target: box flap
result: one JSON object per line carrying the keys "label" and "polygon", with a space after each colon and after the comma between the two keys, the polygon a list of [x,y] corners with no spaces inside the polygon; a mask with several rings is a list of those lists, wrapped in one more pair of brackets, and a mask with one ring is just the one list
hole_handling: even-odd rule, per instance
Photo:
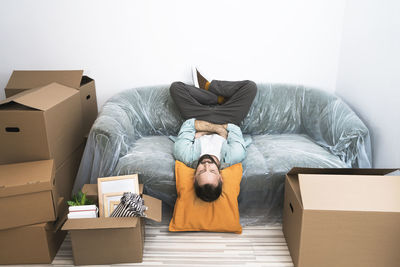
{"label": "box flap", "polygon": [[11,76],[5,89],[29,89],[44,86],[50,83],[55,82],[72,88],[79,89],[83,73],[83,70],[61,70],[57,71],[14,71]]}
{"label": "box flap", "polygon": [[45,160],[41,161],[37,161],[13,164],[8,164],[0,165],[0,197],[4,197],[13,195],[44,191],[45,190],[51,190],[54,186],[55,169],[53,160]]}
{"label": "box flap", "polygon": [[144,213],[146,214],[146,218],[159,222],[161,222],[162,218],[162,201],[160,200],[144,194],[143,195],[144,204],[148,207],[148,210]]}
{"label": "box flap", "polygon": [[0,105],[4,105],[12,102],[28,107],[44,111],[47,110],[63,101],[78,92],[77,90],[57,83],[53,83],[46,86],[29,90],[13,96],[2,101],[0,101]]}
{"label": "box flap", "polygon": [[66,99],[78,93],[78,91],[72,88],[55,83],[50,83],[52,84],[47,85],[36,90],[30,90],[25,94],[20,94],[16,95],[13,99],[14,102],[30,107],[41,110],[47,110],[56,105],[60,103]]}
{"label": "box flap", "polygon": [[[31,89],[18,94],[19,95],[14,95],[5,99],[1,100],[0,102],[0,106],[5,106],[7,104],[13,103],[19,105],[24,105],[17,102],[19,101],[15,101],[21,97],[31,93],[33,91],[39,90],[41,88],[33,88],[35,89]],[[32,107],[26,106],[29,108],[34,108]],[[15,109],[14,106],[13,109]]]}
{"label": "box flap", "polygon": [[391,172],[395,171],[397,169],[383,169],[361,168],[309,168],[293,167],[287,174],[287,175],[308,174],[338,174],[359,175],[384,175]]}
{"label": "box flap", "polygon": [[298,174],[302,201],[304,209],[311,210],[328,210],[351,211],[397,212],[400,212],[400,176],[376,176],[372,175],[368,176],[364,175],[333,175],[311,174]]}
{"label": "box flap", "polygon": [[84,185],[81,190],[83,190],[81,191],[87,195],[93,196],[95,195],[96,197],[98,193],[98,189],[97,184],[84,184]]}
{"label": "box flap", "polygon": [[111,217],[100,217],[98,218],[76,219],[68,219],[62,228],[62,230],[79,230],[92,229],[127,228],[131,228],[136,227],[138,218],[136,217],[117,217],[119,218]]}

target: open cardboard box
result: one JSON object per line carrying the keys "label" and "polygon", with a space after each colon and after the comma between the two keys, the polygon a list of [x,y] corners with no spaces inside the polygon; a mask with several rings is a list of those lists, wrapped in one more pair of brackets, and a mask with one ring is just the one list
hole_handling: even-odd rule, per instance
{"label": "open cardboard box", "polygon": [[59,212],[57,206],[58,195],[55,189],[55,168],[53,160],[40,161],[12,164],[0,165],[0,229],[4,229],[45,222],[55,221]]}
{"label": "open cardboard box", "polygon": [[74,152],[84,140],[84,134],[82,130],[82,118],[80,96],[78,90],[55,83],[43,87],[32,89],[13,96],[0,102],[0,124],[2,127],[0,130],[0,164],[24,162],[38,160],[54,159],[55,164],[57,169],[64,162],[66,158]]}
{"label": "open cardboard box", "polygon": [[399,251],[400,239],[400,176],[382,176],[397,169],[328,169],[294,168],[286,175],[283,217],[283,230],[295,267],[374,267],[378,266],[393,267],[400,266],[400,255]]}
{"label": "open cardboard box", "polygon": [[5,94],[7,98],[15,95],[29,89],[41,87],[54,82],[79,90],[81,100],[84,134],[87,135],[96,118],[98,113],[96,91],[95,86],[95,82],[92,78],[83,75],[83,70],[55,70],[51,71],[37,70],[14,70],[5,89]]}
{"label": "open cardboard box", "polygon": [[[0,230],[0,264],[48,264],[52,262],[66,236],[67,232],[60,229],[64,220],[60,218],[65,216],[60,215],[58,221],[36,224],[3,230]],[[63,210],[59,214],[65,214],[66,208],[64,205],[65,202],[63,198],[59,198],[58,203],[59,210]]]}
{"label": "open cardboard box", "polygon": [[[133,263],[142,262],[145,230],[145,223],[144,218],[132,217],[113,218],[109,217],[98,217],[100,218],[80,219],[68,219],[62,229],[70,231],[74,261],[75,265],[107,264],[124,263]],[[147,218],[156,221],[161,222],[161,201],[142,193],[143,186],[139,186],[145,205],[149,208],[146,212]],[[97,199],[97,184],[86,184],[81,190],[91,199]]]}

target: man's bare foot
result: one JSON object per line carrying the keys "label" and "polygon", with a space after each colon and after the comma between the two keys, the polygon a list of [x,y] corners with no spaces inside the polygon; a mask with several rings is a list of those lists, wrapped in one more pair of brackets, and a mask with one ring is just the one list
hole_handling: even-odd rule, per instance
{"label": "man's bare foot", "polygon": [[195,88],[196,87],[203,89],[209,89],[207,88],[206,87],[207,82],[209,85],[209,81],[199,72],[198,68],[193,66],[192,69],[192,77]]}

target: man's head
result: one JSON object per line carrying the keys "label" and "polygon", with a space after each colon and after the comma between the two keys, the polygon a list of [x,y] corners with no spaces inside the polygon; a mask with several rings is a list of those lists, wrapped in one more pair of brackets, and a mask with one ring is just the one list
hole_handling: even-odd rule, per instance
{"label": "man's head", "polygon": [[198,159],[198,164],[195,171],[194,180],[194,185],[195,191],[197,196],[204,201],[211,202],[217,200],[221,194],[222,190],[222,177],[219,170],[219,162],[216,157],[211,155],[205,154]]}

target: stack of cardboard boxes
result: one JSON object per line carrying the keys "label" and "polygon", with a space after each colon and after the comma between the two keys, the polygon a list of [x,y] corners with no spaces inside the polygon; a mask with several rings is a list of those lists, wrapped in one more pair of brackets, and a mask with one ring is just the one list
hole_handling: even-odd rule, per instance
{"label": "stack of cardboard boxes", "polygon": [[97,105],[94,79],[82,75],[84,71],[14,71],[5,89],[6,99],[0,102],[0,264],[47,263],[51,263],[65,237],[66,232],[60,230],[62,221],[57,219],[62,217],[66,210],[66,200],[70,200],[72,188],[84,148],[86,138],[93,123],[97,116]]}

